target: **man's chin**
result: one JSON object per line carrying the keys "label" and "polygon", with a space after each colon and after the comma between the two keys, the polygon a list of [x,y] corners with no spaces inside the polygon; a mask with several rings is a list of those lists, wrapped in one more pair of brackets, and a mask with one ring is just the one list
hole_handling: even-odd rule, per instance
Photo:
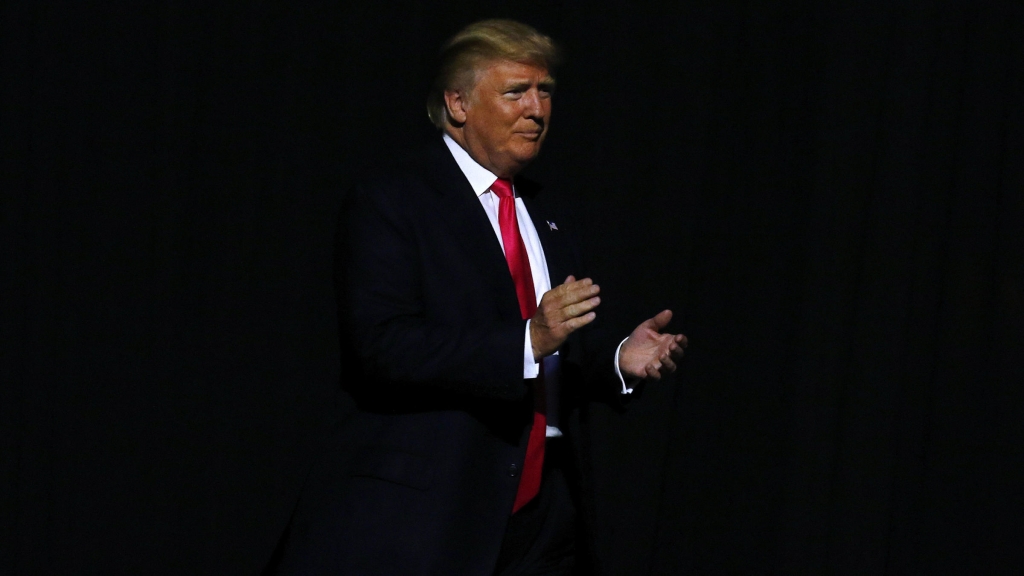
{"label": "man's chin", "polygon": [[524,146],[518,147],[513,155],[514,160],[524,166],[534,160],[539,154],[541,147],[539,140],[530,146]]}

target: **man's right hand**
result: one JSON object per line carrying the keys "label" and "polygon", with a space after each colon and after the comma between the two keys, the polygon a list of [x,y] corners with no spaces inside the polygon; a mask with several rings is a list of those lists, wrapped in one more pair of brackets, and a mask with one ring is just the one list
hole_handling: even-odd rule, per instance
{"label": "man's right hand", "polygon": [[579,280],[570,275],[562,285],[558,286],[544,294],[530,323],[530,335],[535,361],[539,362],[543,358],[552,354],[561,346],[572,332],[590,323],[596,318],[596,313],[592,310],[600,304],[600,299],[597,295],[600,290],[599,286],[594,284],[590,278]]}

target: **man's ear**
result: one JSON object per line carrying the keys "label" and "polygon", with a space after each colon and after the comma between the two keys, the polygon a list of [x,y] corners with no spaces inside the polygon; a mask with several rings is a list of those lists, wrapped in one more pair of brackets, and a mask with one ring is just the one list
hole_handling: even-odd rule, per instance
{"label": "man's ear", "polygon": [[465,123],[467,118],[466,107],[466,102],[461,91],[455,90],[445,90],[444,97],[448,116],[452,123],[457,125],[461,125]]}

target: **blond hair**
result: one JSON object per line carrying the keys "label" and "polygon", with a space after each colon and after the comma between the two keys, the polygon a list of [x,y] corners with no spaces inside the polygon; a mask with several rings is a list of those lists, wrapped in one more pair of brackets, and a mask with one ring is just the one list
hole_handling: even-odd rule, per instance
{"label": "blond hair", "polygon": [[538,65],[550,70],[558,64],[559,58],[558,50],[553,41],[530,26],[512,20],[493,19],[477,22],[466,27],[447,41],[442,48],[438,71],[427,98],[427,112],[432,123],[441,130],[449,119],[444,94],[448,90],[471,88],[475,82],[476,72],[483,63],[504,60]]}

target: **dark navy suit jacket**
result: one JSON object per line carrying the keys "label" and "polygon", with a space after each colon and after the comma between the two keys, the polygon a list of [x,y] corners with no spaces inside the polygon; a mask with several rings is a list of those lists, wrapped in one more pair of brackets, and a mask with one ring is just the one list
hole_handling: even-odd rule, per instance
{"label": "dark navy suit jacket", "polygon": [[[357,408],[335,432],[320,463],[314,467],[292,521],[280,571],[288,574],[491,575],[518,485],[532,416],[531,382],[523,378],[524,327],[513,282],[500,245],[474,191],[440,138],[423,152],[356,187],[340,221],[336,280],[345,372],[344,395]],[[585,437],[580,415],[589,400],[620,401],[611,361],[618,338],[604,338],[598,322],[574,334],[561,349],[561,425],[578,458],[572,484],[587,517]],[[553,285],[571,274],[587,276],[573,222],[536,183],[517,177],[516,189],[526,205],[542,243]]]}

